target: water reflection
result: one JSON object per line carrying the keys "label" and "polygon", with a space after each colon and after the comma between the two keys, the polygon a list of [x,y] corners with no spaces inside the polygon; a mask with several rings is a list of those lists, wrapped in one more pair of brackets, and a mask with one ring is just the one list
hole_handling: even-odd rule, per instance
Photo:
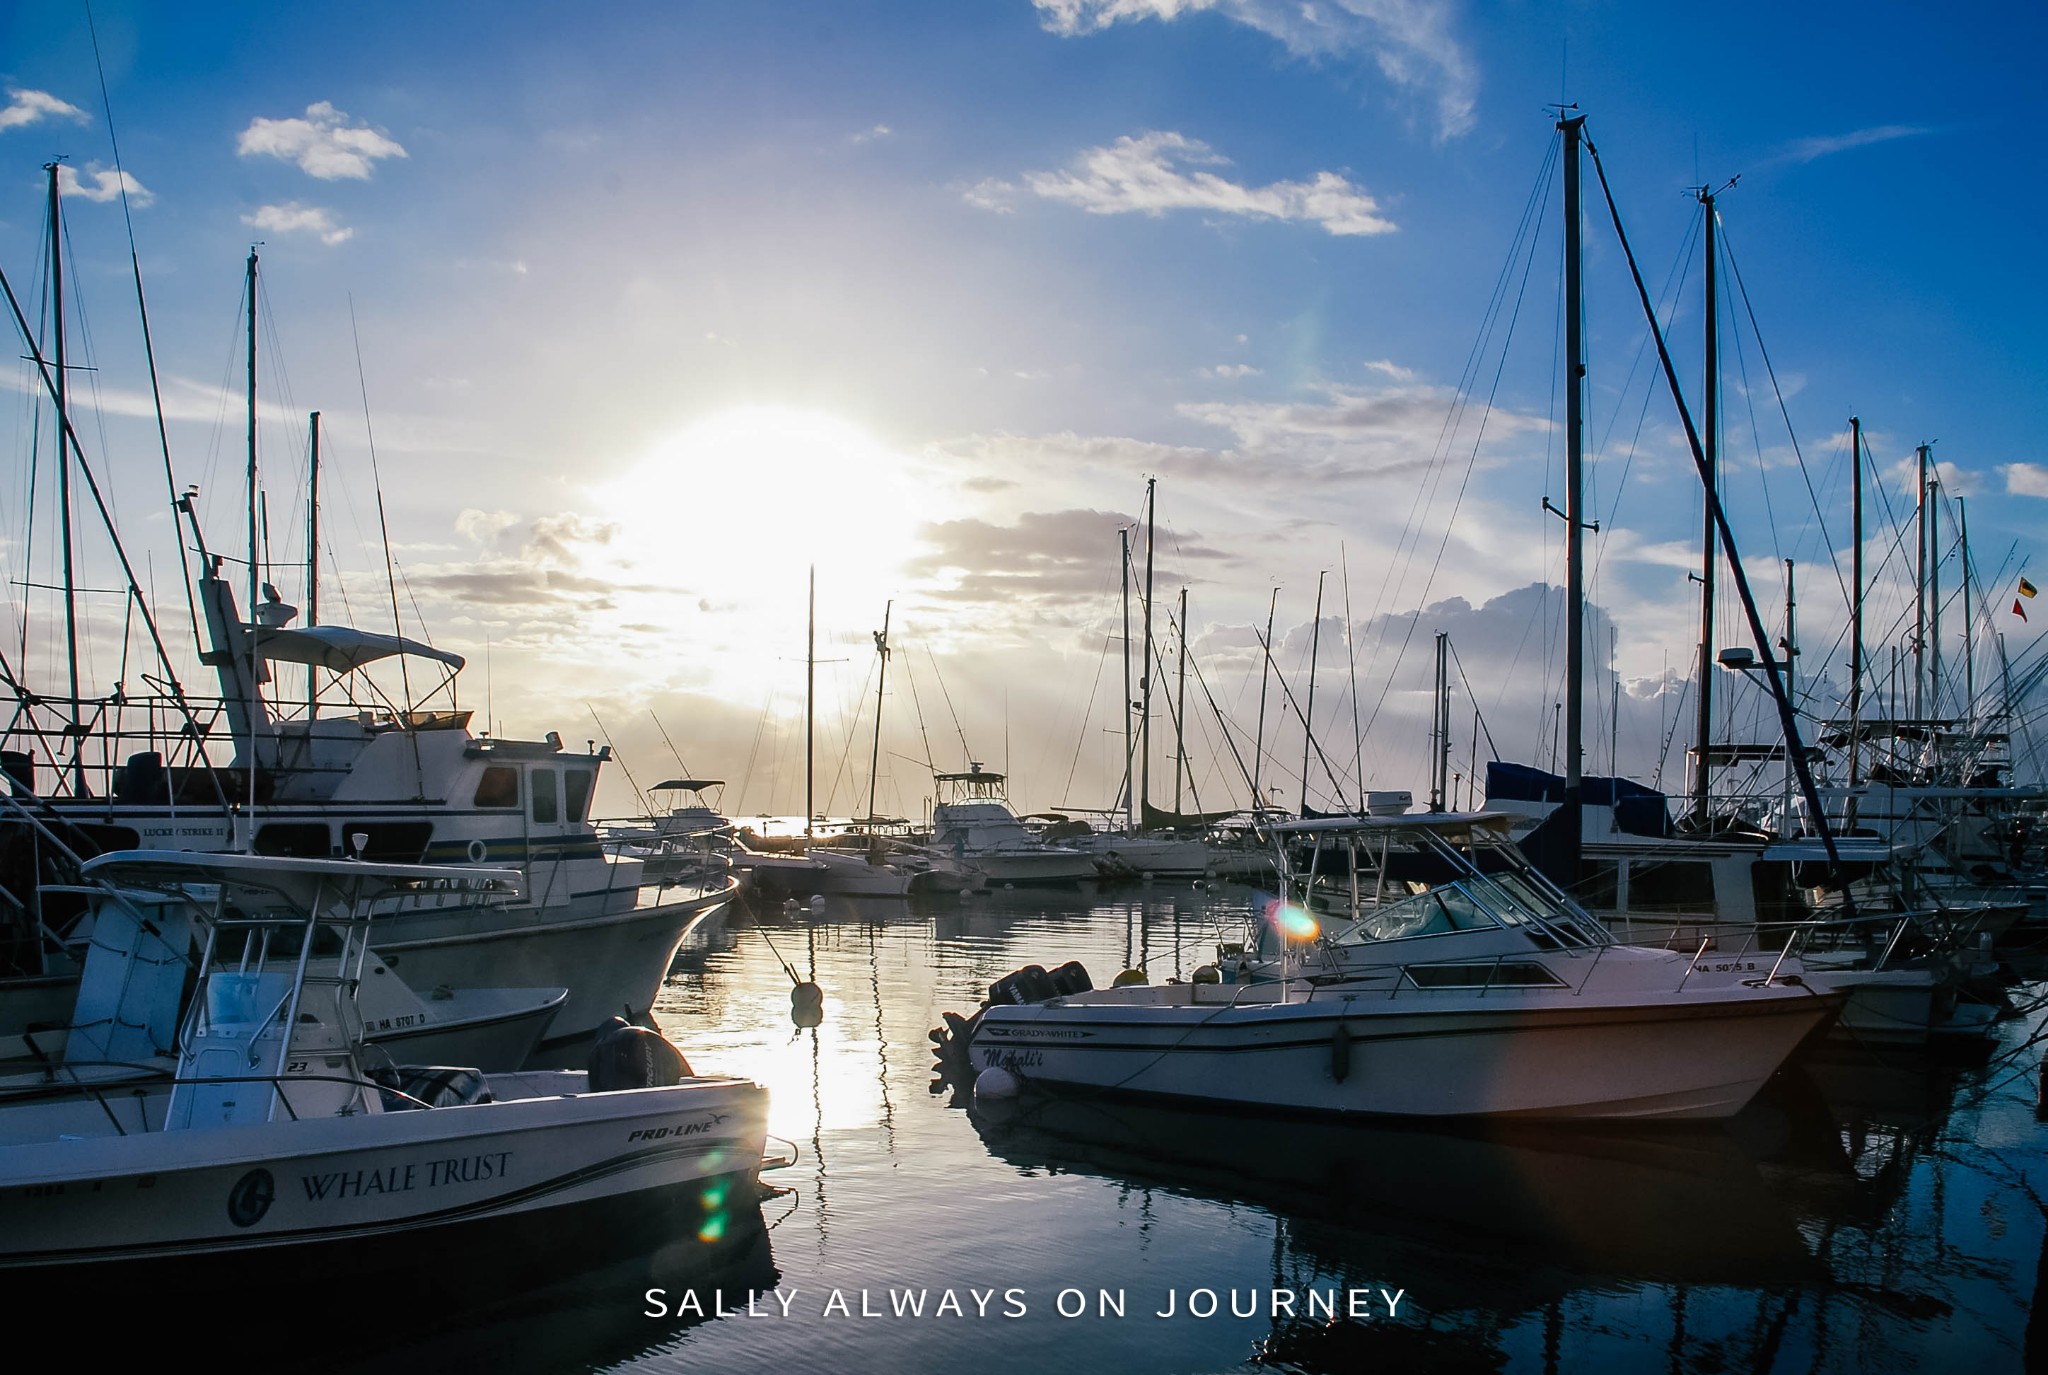
{"label": "water reflection", "polygon": [[[2025,996],[1987,1064],[1925,1056],[1829,1054],[1784,1073],[1751,1110],[1723,1128],[1650,1131],[1445,1130],[1260,1119],[1102,1100],[1037,1099],[996,1120],[931,1087],[930,1029],[1020,964],[1081,960],[1099,981],[1137,965],[1159,981],[1206,961],[1223,925],[1246,912],[1248,892],[1180,887],[1066,896],[1018,890],[919,905],[868,899],[736,915],[684,952],[657,1012],[698,1068],[748,1074],[770,1085],[772,1133],[800,1144],[791,1216],[775,1237],[787,1320],[707,1323],[626,1362],[634,1370],[811,1368],[829,1348],[835,1369],[1096,1367],[1158,1372],[1226,1369],[1851,1370],[1970,1364],[1994,1371],[2023,1365],[2037,1277],[2047,1273],[2048,1154],[2031,1108],[2044,1014]],[[820,1311],[823,1294],[944,1289],[972,1284],[1024,1293],[1030,1312],[1013,1320],[841,1319]],[[1190,1291],[1381,1288],[1406,1292],[1398,1317],[1287,1313],[1190,1318]],[[1053,1304],[1060,1292],[1127,1292],[1130,1316],[1060,1317]],[[817,1028],[790,1025],[791,978],[817,980],[826,998]],[[1153,1318],[1169,1292],[1183,1299],[1175,1318]]]}

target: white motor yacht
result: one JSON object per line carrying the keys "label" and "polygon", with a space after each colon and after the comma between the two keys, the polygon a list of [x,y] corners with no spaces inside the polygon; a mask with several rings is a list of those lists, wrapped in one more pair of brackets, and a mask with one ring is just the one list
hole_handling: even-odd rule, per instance
{"label": "white motor yacht", "polygon": [[1100,870],[1093,856],[1080,850],[1049,844],[1031,832],[1010,806],[1004,789],[1005,775],[986,771],[977,761],[966,772],[935,774],[939,796],[932,813],[932,848],[979,869],[994,885],[1074,883],[1098,878]]}

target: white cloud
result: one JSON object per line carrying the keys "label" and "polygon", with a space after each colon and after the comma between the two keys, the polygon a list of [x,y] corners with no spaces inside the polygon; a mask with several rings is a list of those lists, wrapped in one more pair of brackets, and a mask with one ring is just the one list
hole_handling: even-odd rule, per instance
{"label": "white cloud", "polygon": [[864,144],[879,139],[891,136],[894,132],[891,127],[885,124],[877,124],[871,128],[852,135],[850,141],[857,145]]}
{"label": "white cloud", "polygon": [[2009,494],[2048,498],[2048,466],[2030,463],[2017,462],[2005,465],[2006,490]]}
{"label": "white cloud", "polygon": [[100,168],[94,164],[89,166],[84,179],[69,165],[60,165],[58,171],[59,190],[62,195],[102,203],[117,200],[125,189],[132,207],[143,208],[153,203],[154,195],[127,172]]}
{"label": "white cloud", "polygon": [[1364,365],[1367,370],[1381,373],[1396,381],[1405,382],[1414,380],[1416,374],[1414,370],[1397,364],[1387,359],[1367,361]]}
{"label": "white cloud", "polygon": [[977,208],[1000,214],[1012,214],[1018,189],[1014,184],[997,179],[986,179],[963,192],[963,199]]}
{"label": "white cloud", "polygon": [[278,205],[265,205],[253,213],[242,217],[242,223],[267,232],[278,233],[316,233],[326,245],[338,245],[353,236],[353,229],[337,224],[328,210],[295,202]]}
{"label": "white cloud", "polygon": [[9,103],[0,109],[0,130],[28,126],[46,118],[63,118],[82,124],[88,122],[88,117],[84,111],[45,92],[26,89],[8,88]]}
{"label": "white cloud", "polygon": [[[1228,165],[1228,161],[1202,142],[1174,132],[1151,131],[1083,152],[1069,171],[1029,173],[1023,179],[1033,194],[1075,205],[1092,214],[1143,213],[1154,216],[1181,209],[1317,223],[1332,235],[1365,235],[1392,232],[1397,226],[1379,215],[1375,199],[1339,174],[1323,170],[1309,182],[1278,182],[1260,188],[1240,185],[1209,171],[1188,170],[1195,167]],[[968,194],[969,202],[997,209],[988,203],[1005,184],[985,182]]]}
{"label": "white cloud", "polygon": [[348,127],[348,116],[324,100],[308,106],[304,118],[271,119],[258,117],[238,136],[237,151],[241,156],[268,155],[296,163],[308,175],[324,180],[369,178],[376,159],[409,156],[403,147],[380,132],[363,125]]}
{"label": "white cloud", "polygon": [[1197,370],[1198,375],[1217,380],[1233,380],[1262,375],[1262,370],[1254,366],[1246,364],[1225,364],[1212,367],[1204,367]]}
{"label": "white cloud", "polygon": [[1297,58],[1369,59],[1389,81],[1433,101],[1439,133],[1446,138],[1466,133],[1473,125],[1478,76],[1472,61],[1449,31],[1452,5],[1443,0],[1179,0],[1034,0],[1046,30],[1066,37],[1104,30],[1119,22],[1153,19],[1169,23],[1185,14],[1211,11],[1274,38]]}
{"label": "white cloud", "polygon": [[[1979,485],[1979,474],[1953,463],[1936,459],[1929,469],[1929,483],[1937,483],[1950,497],[1975,495]],[[1886,470],[1897,491],[1917,498],[1919,475],[1919,462],[1916,454],[1900,458]],[[2014,492],[2012,468],[2032,465],[2015,464],[2007,466],[2007,489]]]}
{"label": "white cloud", "polygon": [[1930,134],[1932,129],[1920,126],[1887,125],[1874,127],[1834,136],[1818,136],[1799,139],[1787,145],[1761,165],[1772,165],[1790,162],[1805,163],[1833,154],[1877,143]]}

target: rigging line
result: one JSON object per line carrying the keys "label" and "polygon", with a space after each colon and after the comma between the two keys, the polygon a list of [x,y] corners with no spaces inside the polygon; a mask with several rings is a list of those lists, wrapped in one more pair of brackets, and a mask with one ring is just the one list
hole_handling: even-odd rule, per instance
{"label": "rigging line", "polygon": [[[114,552],[122,568],[124,577],[131,589],[140,585],[98,483],[86,460],[75,430],[67,416],[62,420],[59,444],[68,440],[82,477],[105,526]],[[153,614],[145,603],[142,608],[143,621],[171,687],[173,698],[188,723],[196,727],[197,720],[179,682]],[[4,270],[0,268],[0,284],[27,347],[49,393],[54,398],[56,391],[55,381],[37,343],[29,333],[26,319]],[[206,762],[203,735],[197,741],[201,759]]]}
{"label": "rigging line", "polygon": [[1535,257],[1533,250],[1527,258],[1507,326],[1487,403],[1481,414],[1470,452],[1428,576],[1424,583],[1416,614],[1408,618],[1407,629],[1374,707],[1366,722],[1366,731],[1370,731],[1386,701],[1420,620],[1421,605],[1425,605],[1451,538],[1452,530],[1477,462],[1498,393]]}
{"label": "rigging line", "polygon": [[1194,668],[1199,686],[1215,717],[1226,744],[1252,799],[1252,809],[1255,814],[1261,810],[1261,804],[1254,788],[1252,771],[1247,767],[1230,731],[1228,722],[1207,684],[1198,659],[1191,659],[1190,666]]}
{"label": "rigging line", "polygon": [[650,706],[649,711],[658,731],[682,770],[683,777],[691,779],[695,776],[682,756],[655,712]]}
{"label": "rigging line", "polygon": [[903,661],[905,678],[911,689],[914,712],[917,718],[920,736],[925,748],[925,758],[924,763],[927,769],[935,775],[938,771],[936,763],[931,750],[926,723],[922,713],[921,704],[912,669],[914,662],[914,655],[906,654]]}
{"label": "rigging line", "polygon": [[[1536,213],[1546,193],[1561,141],[1553,138],[1542,161],[1482,315],[1482,322],[1459,374],[1456,390],[1428,460],[1433,480],[1418,484],[1393,555],[1393,561],[1401,570],[1398,576],[1385,579],[1375,597],[1371,617],[1378,620],[1390,607],[1406,582],[1406,570],[1414,554],[1410,544],[1419,547],[1428,508],[1441,484],[1441,472],[1470,399],[1471,388],[1483,371],[1483,360],[1525,239],[1532,259],[1542,230]],[[1384,620],[1367,659],[1367,677],[1372,677],[1387,635]]]}
{"label": "rigging line", "polygon": [[[1307,719],[1286,681],[1285,675],[1276,672],[1275,677],[1281,686],[1285,703],[1294,709],[1297,718],[1304,726],[1305,736],[1325,770],[1326,775],[1332,786],[1332,791],[1341,798],[1342,790],[1327,756],[1308,725]],[[1303,777],[1303,807],[1306,808],[1306,788],[1309,780]],[[1276,758],[1275,765],[1284,768]],[[1264,645],[1264,638],[1262,634],[1259,641]]]}
{"label": "rigging line", "polygon": [[639,787],[623,758],[618,754],[606,729],[591,704],[586,700],[586,706],[605,741],[607,747],[633,791],[644,815],[653,816],[653,811],[650,800]]}
{"label": "rigging line", "polygon": [[[1825,537],[1827,522],[1790,418],[1785,396],[1777,378],[1729,238],[1723,225],[1718,236],[1722,253],[1730,268],[1768,375],[1810,498],[1837,581],[1845,602],[1849,599],[1847,582],[1830,540]],[[1717,225],[1721,223],[1717,212]]]}
{"label": "rigging line", "polygon": [[1099,686],[1104,664],[1109,656],[1109,647],[1116,637],[1105,635],[1103,651],[1099,657],[1095,677],[1091,685],[1088,701],[1083,713],[1082,729],[1078,737],[1068,776],[1062,793],[1063,797],[1071,798],[1074,779],[1078,769],[1078,761],[1086,742],[1093,705]]}
{"label": "rigging line", "polygon": [[1352,611],[1348,573],[1348,552],[1344,542],[1340,540],[1340,566],[1344,593],[1346,650],[1349,663],[1349,691],[1354,739],[1354,769],[1360,794],[1360,811],[1364,810],[1363,732],[1360,724],[1356,658],[1353,637]]}
{"label": "rigging line", "polygon": [[[376,505],[385,561],[395,634],[402,638],[403,632],[397,597],[397,587],[378,458],[374,438],[374,430],[361,351],[352,292],[348,296],[352,339],[363,408],[368,450],[376,493]],[[412,699],[406,656],[400,655],[401,684],[409,709]],[[416,754],[419,744],[415,733],[414,744]]]}
{"label": "rigging line", "polygon": [[928,659],[956,729],[956,734],[960,740],[963,753],[963,761],[971,762],[971,751],[966,741],[958,715],[937,665],[935,656],[927,645]]}
{"label": "rigging line", "polygon": [[1456,649],[1455,640],[1447,641],[1450,647],[1453,662],[1457,664],[1459,676],[1474,704],[1474,713],[1494,759],[1499,760],[1501,756],[1481,713],[1478,708],[1476,693]]}

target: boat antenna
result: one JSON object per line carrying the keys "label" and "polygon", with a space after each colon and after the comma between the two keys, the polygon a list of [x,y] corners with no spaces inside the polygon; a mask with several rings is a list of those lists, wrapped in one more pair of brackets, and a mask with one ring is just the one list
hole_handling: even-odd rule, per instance
{"label": "boat antenna", "polygon": [[[1792,758],[1801,794],[1833,869],[1839,876],[1841,863],[1837,840],[1820,801],[1800,737],[1797,719],[1735,545],[1732,530],[1717,492],[1707,483],[1708,473],[1704,449],[1679,385],[1672,359],[1624,228],[1597,150],[1588,138],[1586,142],[1617,237],[1624,252],[1695,466],[1706,489],[1717,532],[1778,712],[1787,750]],[[1852,921],[1857,917],[1854,895],[1846,885],[1841,889],[1846,917]],[[1571,843],[1577,848],[1576,832]]]}
{"label": "boat antenna", "polygon": [[681,755],[656,713],[650,707],[650,717],[654,722],[665,743],[670,749],[686,777],[694,777],[693,772]]}

